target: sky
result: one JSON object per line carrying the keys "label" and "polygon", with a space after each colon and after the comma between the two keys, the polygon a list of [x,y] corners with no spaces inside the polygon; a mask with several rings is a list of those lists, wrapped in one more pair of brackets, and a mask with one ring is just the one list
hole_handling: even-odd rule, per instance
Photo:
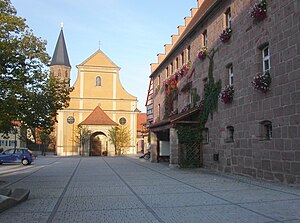
{"label": "sky", "polygon": [[164,45],[171,42],[171,35],[177,34],[177,27],[184,24],[184,17],[190,16],[190,9],[197,7],[197,0],[87,0],[11,0],[12,4],[17,10],[17,15],[25,19],[28,26],[33,30],[34,34],[42,39],[47,41],[47,52],[52,57],[59,34],[62,21],[63,23],[64,34],[70,62],[72,67],[71,72],[71,86],[77,78],[77,66],[99,49],[99,40],[100,42],[100,49],[117,65],[121,68],[119,75],[123,87],[131,94],[138,98],[138,109],[145,113],[146,110],[145,105],[149,83],[150,67],[150,63],[157,63],[157,53],[164,53]]}

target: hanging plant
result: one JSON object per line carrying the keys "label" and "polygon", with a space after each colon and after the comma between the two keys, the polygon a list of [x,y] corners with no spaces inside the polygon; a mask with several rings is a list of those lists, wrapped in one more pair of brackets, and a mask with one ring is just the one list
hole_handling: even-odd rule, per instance
{"label": "hanging plant", "polygon": [[264,20],[267,16],[267,4],[266,0],[261,0],[260,2],[253,5],[250,11],[250,16],[258,21]]}
{"label": "hanging plant", "polygon": [[263,74],[255,76],[253,81],[251,82],[255,89],[257,89],[263,92],[264,93],[265,93],[270,90],[271,80],[271,78],[269,70],[268,70]]}
{"label": "hanging plant", "polygon": [[228,85],[226,86],[222,89],[220,94],[219,97],[223,103],[228,104],[226,103],[231,103],[233,99],[234,93],[234,89],[232,85]]}
{"label": "hanging plant", "polygon": [[198,53],[198,57],[200,60],[204,60],[206,58],[207,54],[207,49],[208,51],[207,47],[202,47],[201,51],[200,49]]}
{"label": "hanging plant", "polygon": [[167,94],[171,94],[169,93],[173,90],[177,90],[178,76],[179,75],[175,74],[173,75],[169,78],[163,81],[163,85],[164,89]]}
{"label": "hanging plant", "polygon": [[189,63],[183,64],[183,65],[181,69],[182,76],[186,74],[186,72],[187,74],[190,69],[191,63],[191,61],[187,62]]}
{"label": "hanging plant", "polygon": [[231,28],[227,28],[224,30],[223,31],[220,35],[220,40],[224,43],[228,42],[231,37],[232,30]]}

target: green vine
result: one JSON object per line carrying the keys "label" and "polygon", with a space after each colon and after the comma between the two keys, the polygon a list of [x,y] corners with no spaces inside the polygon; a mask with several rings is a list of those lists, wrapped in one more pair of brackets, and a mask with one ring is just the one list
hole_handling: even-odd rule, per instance
{"label": "green vine", "polygon": [[213,58],[217,50],[212,49],[207,56],[209,59],[208,77],[206,82],[204,86],[204,92],[202,102],[201,102],[199,119],[200,125],[196,127],[186,126],[178,126],[176,127],[178,135],[178,139],[180,144],[184,144],[188,147],[196,143],[201,143],[202,139],[202,130],[204,129],[210,114],[212,118],[213,113],[217,110],[218,101],[218,97],[221,91],[221,81],[219,80],[215,82],[213,74],[214,66],[214,62]]}

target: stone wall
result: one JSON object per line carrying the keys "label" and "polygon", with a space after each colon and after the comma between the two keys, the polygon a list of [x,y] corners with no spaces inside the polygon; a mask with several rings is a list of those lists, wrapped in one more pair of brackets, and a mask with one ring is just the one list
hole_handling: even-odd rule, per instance
{"label": "stone wall", "polygon": [[[232,103],[226,104],[219,101],[218,110],[208,122],[206,126],[209,130],[209,143],[203,146],[204,166],[224,172],[228,172],[250,176],[256,178],[283,182],[289,184],[300,184],[300,43],[300,1],[296,0],[276,1],[267,0],[267,18],[257,23],[249,14],[250,8],[258,1],[248,0],[232,0],[230,1],[220,1],[209,14],[189,35],[163,63],[157,72],[160,76],[162,82],[165,77],[165,68],[190,46],[192,67],[195,71],[194,75],[190,78],[192,82],[192,87],[196,87],[199,95],[203,96],[204,79],[207,78],[209,59],[201,60],[197,58],[198,51],[202,46],[202,33],[207,29],[208,37],[208,49],[217,49],[214,59],[214,74],[215,80],[221,79],[223,87],[229,83],[228,72],[228,66],[233,65],[235,94]],[[251,82],[255,76],[262,73],[262,47],[269,45],[270,55],[270,72],[272,79],[271,88],[268,92],[264,93],[253,88]],[[228,43],[222,43],[219,37],[225,26],[224,22],[225,18],[224,14],[230,6],[232,17],[232,35]],[[272,138],[266,141],[262,136],[262,122],[267,120],[272,123]],[[160,93],[154,96],[154,103],[156,107],[159,102],[163,111],[164,93]],[[186,95],[179,93],[178,98],[178,108],[182,108],[186,102]],[[227,129],[230,126],[234,128],[233,141],[228,143]],[[213,154],[219,154],[219,161],[213,161]],[[154,75],[154,88],[157,75]]]}

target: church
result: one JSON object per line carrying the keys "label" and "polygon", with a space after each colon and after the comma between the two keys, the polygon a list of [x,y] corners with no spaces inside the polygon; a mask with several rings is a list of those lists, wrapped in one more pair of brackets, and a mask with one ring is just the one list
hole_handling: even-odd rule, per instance
{"label": "church", "polygon": [[[126,91],[121,84],[119,77],[120,68],[106,55],[99,49],[80,64],[76,66],[78,70],[77,78],[73,86],[73,90],[70,94],[70,98],[69,107],[63,110],[58,110],[57,121],[55,128],[56,141],[55,145],[57,156],[64,156],[80,155],[87,156],[101,156],[106,155],[111,156],[115,155],[115,148],[110,142],[108,136],[108,131],[113,127],[119,125],[126,126],[130,133],[130,146],[127,152],[129,154],[134,154],[138,151],[136,146],[139,140],[137,139],[138,117],[141,113],[137,108],[137,98]],[[70,73],[71,67],[64,38],[63,27],[61,29],[50,66],[50,75],[70,83]],[[89,132],[88,138],[83,145],[78,141],[79,127]]]}

